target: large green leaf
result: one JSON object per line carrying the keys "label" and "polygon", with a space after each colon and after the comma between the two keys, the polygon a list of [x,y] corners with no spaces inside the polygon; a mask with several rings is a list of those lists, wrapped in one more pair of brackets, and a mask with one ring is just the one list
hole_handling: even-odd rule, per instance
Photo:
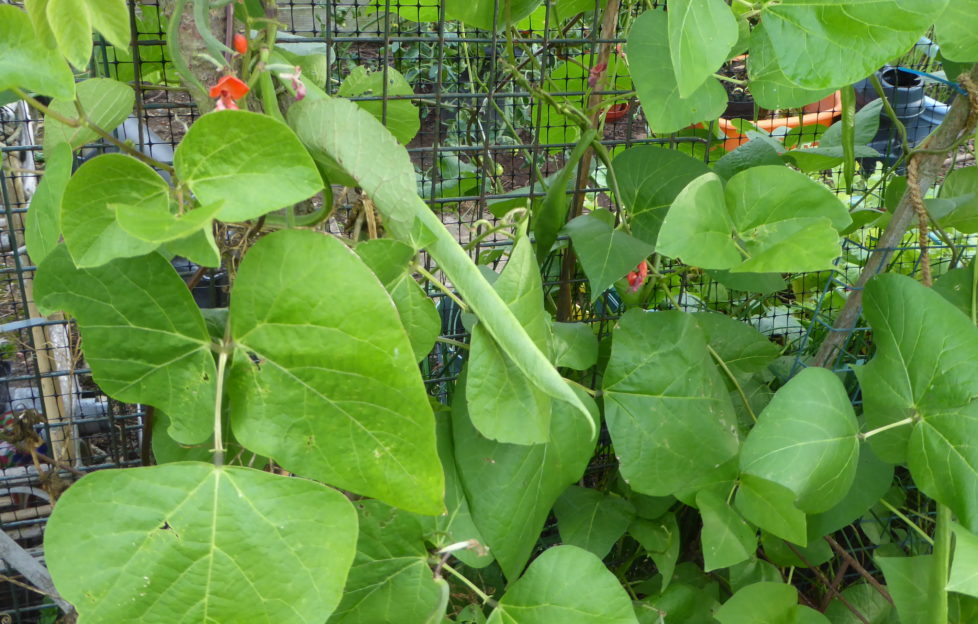
{"label": "large green leaf", "polygon": [[441,331],[441,320],[433,300],[427,296],[423,289],[413,278],[410,268],[416,252],[407,244],[390,239],[376,239],[362,242],[356,246],[356,252],[381,281],[394,302],[401,320],[408,334],[416,359],[420,361],[429,354]]}
{"label": "large green leaf", "polygon": [[797,604],[797,590],[792,586],[784,583],[760,582],[742,588],[721,606],[715,614],[716,619],[722,624],[796,624],[794,608]]}
{"label": "large green leaf", "polygon": [[793,378],[775,394],[744,441],[740,456],[740,466],[742,471],[785,486],[795,493],[797,506],[807,513],[820,513],[830,509],[844,498],[854,480],[859,455],[858,424],[848,395],[842,383],[835,374],[823,368],[806,368]]}
{"label": "large green leaf", "polygon": [[953,198],[965,196],[972,196],[968,200],[957,205],[950,215],[939,220],[944,227],[952,227],[964,233],[973,233],[978,232],[978,167],[971,166],[952,170],[946,177],[942,185],[940,194],[941,198]]}
{"label": "large green leaf", "polygon": [[[481,436],[471,423],[466,412],[464,376],[460,381],[453,400],[453,428],[455,443],[455,460],[473,519],[508,579],[513,580],[519,576],[530,556],[547,519],[552,505],[567,487],[581,478],[594,450],[595,438],[581,419],[572,417],[570,405],[555,402],[549,443],[536,445],[516,445],[494,442]],[[597,415],[597,405],[585,395],[581,397]]]}
{"label": "large green leaf", "polygon": [[61,223],[66,245],[76,266],[81,268],[96,267],[115,259],[144,255],[154,250],[159,245],[136,238],[127,233],[116,220],[114,205],[126,205],[150,211],[169,211],[169,185],[147,165],[131,157],[119,154],[106,154],[86,162],[71,178],[62,196]]}
{"label": "large green leaf", "polygon": [[[414,92],[410,84],[394,67],[384,66],[382,70],[371,71],[362,65],[356,65],[342,82],[337,94],[342,97],[365,97],[386,98],[390,96],[413,96]],[[420,128],[420,118],[417,106],[408,99],[381,100],[358,100],[357,105],[381,120],[400,143],[406,144],[414,138]]]}
{"label": "large green leaf", "polygon": [[568,186],[572,191],[579,163],[597,135],[595,130],[589,128],[577,143],[565,161],[563,166],[550,182],[543,200],[537,203],[538,208],[533,215],[533,231],[535,240],[537,260],[542,266],[558,237],[559,232],[566,222],[568,207]]}
{"label": "large green leaf", "polygon": [[505,9],[507,5],[496,0],[445,0],[445,14],[447,18],[458,20],[467,25],[488,31],[500,31],[530,15],[540,3],[540,0],[510,0],[508,15]]}
{"label": "large green leaf", "polygon": [[670,512],[655,519],[648,519],[640,517],[634,518],[628,529],[629,534],[645,549],[647,554],[654,562],[658,571],[662,576],[663,589],[669,585],[673,576],[679,556],[682,538],[675,514]]}
{"label": "large green leaf", "polygon": [[837,598],[832,600],[824,611],[832,624],[866,624],[850,610],[849,606],[855,607],[870,624],[899,624],[892,604],[874,587],[867,583],[852,585],[841,592],[846,604]]}
{"label": "large green leaf", "polygon": [[603,390],[608,428],[621,463],[621,473],[634,491],[659,497],[695,487],[719,466],[736,455],[739,446],[735,416],[724,383],[707,352],[705,336],[692,316],[674,311],[651,313],[630,309],[614,331],[612,352],[603,380]]}
{"label": "large green leaf", "polygon": [[238,347],[230,378],[233,432],[244,446],[278,461],[285,469],[375,498],[407,510],[431,514],[443,512],[444,481],[436,449],[433,417],[410,343],[393,304],[380,282],[355,253],[335,238],[308,231],[288,230],[266,236],[251,248],[241,264],[232,296],[230,319],[233,337]]}
{"label": "large green leaf", "polygon": [[619,539],[625,534],[635,515],[634,507],[626,500],[615,495],[577,486],[570,486],[557,500],[554,507],[562,543],[577,546],[590,552],[600,558],[604,558]]}
{"label": "large green leaf", "polygon": [[783,167],[763,166],[749,169],[731,177],[725,188],[719,177],[711,173],[696,179],[679,194],[666,216],[660,231],[658,250],[665,255],[682,258],[684,262],[710,269],[729,269],[735,272],[797,272],[829,269],[840,253],[840,239],[837,231],[845,228],[851,221],[848,212],[835,195],[803,174]]}
{"label": "large green leaf", "polygon": [[29,256],[35,265],[40,264],[43,260],[58,244],[61,238],[61,207],[63,195],[70,179],[73,162],[73,155],[70,147],[66,144],[60,144],[45,150],[45,166],[44,175],[31,199],[27,215],[24,236]]}
{"label": "large green leaf", "polygon": [[779,64],[787,79],[799,86],[809,89],[837,88],[860,80],[891,60],[907,52],[928,29],[947,4],[947,0],[860,0],[855,2],[836,0],[787,0],[764,6],[761,18]]}
{"label": "large green leaf", "polygon": [[47,20],[50,28],[57,42],[58,49],[76,69],[83,70],[88,68],[92,50],[92,25],[87,0],[48,0],[46,11]]}
{"label": "large green leaf", "polygon": [[[466,394],[470,419],[481,434],[490,439],[511,444],[537,444],[546,442],[549,436],[552,404],[551,398],[535,386],[504,353],[483,325],[479,323],[473,328],[469,355]],[[546,353],[549,349],[550,332],[549,327],[550,318],[543,306],[543,293],[540,273],[529,238],[524,235],[514,246],[508,262],[492,285],[524,327],[538,349]]]}
{"label": "large green leaf", "polygon": [[735,501],[735,506],[749,522],[781,538],[801,546],[807,546],[806,518],[804,513],[794,506],[794,493],[785,486],[746,473],[741,478]]}
{"label": "large green leaf", "polygon": [[211,205],[224,202],[224,206],[218,216],[222,221],[240,221],[251,219],[309,198],[323,188],[322,179],[312,159],[292,131],[284,124],[266,115],[239,110],[209,112],[194,123],[178,146],[174,156],[174,164],[178,176],[193,192],[202,205]]}
{"label": "large green leaf", "polygon": [[552,334],[552,349],[555,365],[583,371],[597,364],[599,347],[597,338],[592,327],[587,324],[570,322],[566,323],[553,322],[551,326]]}
{"label": "large green leaf", "polygon": [[843,528],[861,517],[883,497],[890,488],[894,472],[893,466],[880,460],[868,445],[864,445],[859,454],[855,478],[846,496],[830,510],[807,517],[809,543]]}
{"label": "large green leaf", "polygon": [[978,598],[978,536],[957,524],[952,525],[955,541],[953,561],[947,586],[947,590],[961,593]]}
{"label": "large green leaf", "polygon": [[627,52],[635,88],[652,131],[659,134],[675,132],[695,123],[715,119],[723,113],[727,102],[727,93],[717,79],[709,78],[688,97],[681,97],[679,85],[670,59],[669,18],[662,10],[647,10],[635,20],[628,35]]}
{"label": "large green leaf", "polygon": [[703,527],[701,534],[705,571],[709,572],[713,570],[729,567],[750,559],[757,549],[757,541],[756,530],[746,523],[735,510],[718,495],[704,489],[697,494],[696,501],[702,517]]}
{"label": "large green leaf", "polygon": [[705,312],[692,314],[694,318],[703,330],[710,345],[731,370],[742,373],[758,373],[775,361],[782,351],[778,346],[750,325],[719,313]]}
{"label": "large green leaf", "polygon": [[440,620],[444,613],[441,601],[443,580],[436,580],[427,562],[428,554],[424,543],[421,524],[416,516],[387,506],[377,501],[365,500],[356,503],[359,525],[356,556],[350,571],[341,601],[327,624],[377,624],[405,622],[425,623]]}
{"label": "large green leaf", "polygon": [[886,557],[877,555],[873,558],[883,573],[888,591],[891,595],[901,624],[933,621],[932,614],[938,611],[938,602],[947,599],[944,589],[945,579],[935,573],[934,555],[926,555],[907,557]]}
{"label": "large green leaf", "polygon": [[947,59],[960,62],[972,63],[978,61],[978,39],[971,25],[975,15],[978,15],[978,0],[950,0],[945,10],[935,22],[936,37],[942,56]]}
{"label": "large green leaf", "polygon": [[85,354],[95,381],[108,395],[126,403],[143,403],[159,407],[171,416],[170,436],[181,443],[192,444],[203,441],[211,433],[216,389],[216,368],[205,323],[186,285],[166,260],[158,254],[116,261],[91,269],[74,268],[66,248],[62,245],[51,252],[39,267],[34,287],[35,300],[42,311],[66,310],[76,318],[85,346]]}
{"label": "large green leaf", "polygon": [[429,536],[436,536],[432,541],[439,547],[466,541],[470,542],[471,548],[453,551],[453,556],[472,568],[482,568],[493,562],[494,556],[486,547],[486,541],[475,524],[461,480],[455,456],[454,440],[451,410],[443,406],[442,410],[435,412],[436,420],[438,451],[445,475],[446,486],[445,501],[447,513],[439,516],[422,516],[420,519]]}
{"label": "large green leaf", "polygon": [[373,201],[383,216],[385,228],[396,238],[412,245],[416,250],[423,245],[503,351],[533,384],[554,398],[570,403],[596,432],[596,426],[588,409],[563,379],[479,270],[440,220],[417,195],[414,168],[407,152],[375,118],[351,102],[339,98],[301,101],[289,109],[289,122],[318,162],[330,161],[347,172]]}
{"label": "large green leaf", "polygon": [[637,624],[630,598],[617,579],[595,555],[574,546],[567,545],[550,548],[534,561],[523,577],[511,584],[488,620],[488,624],[620,624]]}
{"label": "large green leaf", "polygon": [[354,552],[358,525],[352,506],[341,493],[314,482],[242,468],[189,462],[100,472],[87,475],[63,494],[45,530],[45,551],[52,576],[60,593],[78,608],[80,619],[93,624],[127,622],[250,622],[265,624],[319,624],[337,606]]}
{"label": "large green leaf", "polygon": [[128,234],[141,240],[154,243],[163,243],[185,238],[212,226],[213,220],[224,204],[220,203],[211,206],[199,207],[179,215],[174,214],[160,206],[150,210],[130,205],[109,204],[109,208],[115,212],[118,224]]}
{"label": "large green leaf", "polygon": [[[135,101],[135,95],[131,86],[106,78],[92,78],[76,85],[76,97],[81,104],[90,122],[98,127],[110,130],[114,129],[124,121],[132,111]],[[98,134],[86,126],[74,127],[67,126],[48,114],[44,121],[44,143],[46,156],[55,144],[63,142],[69,144],[72,149],[76,149],[97,139]],[[74,98],[59,98],[51,102],[49,109],[69,119],[77,119],[79,115]]]}
{"label": "large green leaf", "polygon": [[751,93],[758,106],[771,110],[783,108],[798,108],[821,100],[832,93],[836,88],[825,88],[816,90],[806,89],[794,83],[786,77],[781,67],[763,22],[752,27],[750,42],[750,54],[748,58],[748,69]]}
{"label": "large green leaf", "polygon": [[978,433],[978,331],[968,318],[938,294],[905,275],[889,274],[876,277],[867,284],[864,296],[865,316],[873,328],[877,354],[860,372],[866,422],[872,429],[910,417],[915,423],[875,435],[870,440],[880,457],[893,462],[906,460],[916,483],[923,492],[952,509],[963,524],[973,531],[978,529],[978,447],[974,443]]}
{"label": "large green leaf", "polygon": [[669,50],[680,97],[688,98],[712,76],[728,58],[729,53],[738,40],[738,23],[728,4],[721,0],[669,0],[667,13]]}
{"label": "large green leaf", "polygon": [[622,202],[626,208],[631,232],[636,237],[655,246],[662,221],[669,207],[683,188],[693,180],[710,171],[706,164],[677,150],[643,145],[629,148],[616,155],[612,163],[618,182]]}
{"label": "large green leaf", "polygon": [[605,219],[592,212],[575,218],[565,226],[564,231],[569,234],[577,254],[591,287],[591,300],[595,301],[617,280],[624,276],[652,253],[655,248],[648,243],[616,229]]}
{"label": "large green leaf", "polygon": [[45,46],[35,34],[28,15],[14,6],[0,5],[0,91],[17,87],[54,97],[72,98],[75,90],[73,75],[71,69],[58,52]]}

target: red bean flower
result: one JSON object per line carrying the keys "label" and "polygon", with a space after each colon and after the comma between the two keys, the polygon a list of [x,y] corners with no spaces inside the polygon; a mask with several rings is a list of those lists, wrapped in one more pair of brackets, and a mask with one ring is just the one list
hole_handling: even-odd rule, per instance
{"label": "red bean flower", "polygon": [[238,108],[236,101],[241,99],[248,93],[250,89],[246,83],[234,76],[230,75],[222,77],[218,83],[210,88],[209,95],[213,98],[219,98],[216,103],[215,110],[237,110]]}
{"label": "red bean flower", "polygon": [[645,284],[648,273],[648,266],[646,261],[644,259],[637,265],[636,270],[628,273],[627,278],[631,292],[637,292]]}

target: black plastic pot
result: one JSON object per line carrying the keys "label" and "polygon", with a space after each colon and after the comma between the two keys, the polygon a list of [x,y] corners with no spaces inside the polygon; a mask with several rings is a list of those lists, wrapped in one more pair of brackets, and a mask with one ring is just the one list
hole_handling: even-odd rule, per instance
{"label": "black plastic pot", "polygon": [[[906,129],[909,146],[914,147],[934,130],[943,120],[949,109],[948,105],[925,95],[923,81],[920,76],[896,67],[887,66],[876,72],[882,86],[886,98],[893,108],[897,118],[901,121]],[[875,158],[860,159],[864,168],[872,169],[879,160],[891,166],[903,153],[900,137],[895,126],[885,111],[881,111],[879,131],[869,145],[883,156],[879,159]],[[869,78],[854,85],[857,97],[857,106],[861,107],[879,98]]]}

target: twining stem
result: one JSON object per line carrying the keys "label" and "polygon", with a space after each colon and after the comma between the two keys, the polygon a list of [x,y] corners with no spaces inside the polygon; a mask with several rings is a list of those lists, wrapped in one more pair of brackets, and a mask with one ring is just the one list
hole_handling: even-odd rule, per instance
{"label": "twining stem", "polygon": [[131,155],[152,167],[160,169],[173,175],[174,169],[169,165],[159,161],[141,152],[129,143],[121,141],[107,131],[91,122],[78,101],[74,102],[79,113],[79,119],[71,118],[61,114],[45,105],[17,87],[10,88],[15,94],[41,113],[69,127],[75,128],[84,127],[94,132],[99,136],[124,152]]}
{"label": "twining stem", "polygon": [[951,513],[949,507],[938,502],[937,507],[937,523],[933,553],[934,558],[933,562],[935,578],[935,585],[932,589],[940,593],[936,607],[931,614],[933,624],[945,624],[948,620],[948,597],[947,592],[944,588],[948,580],[951,557]]}
{"label": "twining stem", "polygon": [[864,433],[858,434],[859,439],[864,440],[883,432],[910,424],[913,424],[917,418],[912,416],[871,430]]}
{"label": "twining stem", "polygon": [[733,384],[736,389],[747,412],[756,424],[757,418],[744,391],[737,379],[718,353],[707,343],[706,348],[716,363],[724,372]]}
{"label": "twining stem", "polygon": [[443,563],[441,567],[457,578],[478,596],[482,600],[483,604],[488,604],[493,607],[497,606],[498,603],[491,597],[482,591],[478,586],[447,563]]}
{"label": "twining stem", "polygon": [[880,503],[901,520],[909,526],[929,544],[934,545],[933,539],[921,528],[897,508],[883,498],[884,499],[880,499]]}
{"label": "twining stem", "polygon": [[231,350],[230,325],[228,323],[218,356],[214,420],[214,437],[213,462],[218,468],[224,464],[225,449],[223,443],[222,420],[222,411],[223,389],[227,359]]}
{"label": "twining stem", "polygon": [[444,337],[437,337],[436,342],[442,343],[466,350],[470,350],[470,345],[466,343],[448,338]]}
{"label": "twining stem", "polygon": [[421,274],[424,278],[456,303],[462,311],[468,311],[468,306],[453,292],[432,274],[419,264],[415,264],[411,269]]}

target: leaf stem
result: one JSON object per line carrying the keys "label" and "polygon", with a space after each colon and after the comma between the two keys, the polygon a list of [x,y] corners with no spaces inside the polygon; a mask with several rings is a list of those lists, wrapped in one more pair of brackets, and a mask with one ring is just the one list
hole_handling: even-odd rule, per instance
{"label": "leaf stem", "polygon": [[429,282],[455,302],[460,307],[462,311],[468,311],[468,306],[453,292],[432,274],[419,264],[415,264],[411,269],[419,273]]}
{"label": "leaf stem", "polygon": [[905,523],[909,526],[929,544],[933,546],[934,542],[930,536],[907,516],[894,506],[883,498],[880,499],[880,503]]}
{"label": "leaf stem", "polygon": [[118,148],[122,151],[131,155],[152,167],[164,170],[171,174],[175,173],[173,167],[144,154],[129,143],[121,141],[109,132],[91,122],[78,100],[74,100],[80,118],[71,118],[61,114],[45,105],[17,87],[10,88],[17,96],[25,101],[31,106],[46,116],[72,128],[84,127],[94,132],[100,137]]}
{"label": "leaf stem", "polygon": [[231,346],[230,333],[230,325],[228,323],[218,356],[214,418],[214,437],[213,462],[218,468],[224,464],[225,449],[223,444],[222,415],[223,389],[226,365]]}
{"label": "leaf stem", "polygon": [[940,595],[937,600],[937,607],[931,615],[933,622],[943,624],[948,621],[948,596],[945,587],[948,580],[951,557],[951,513],[949,507],[938,502],[937,507],[937,523],[933,553],[934,557],[933,561],[936,586],[931,589],[939,591]]}
{"label": "leaf stem", "polygon": [[858,436],[860,440],[865,440],[873,436],[888,430],[915,423],[916,417],[912,416],[877,428],[864,433],[859,433]]}
{"label": "leaf stem", "polygon": [[440,336],[436,338],[436,342],[446,344],[460,348],[464,350],[470,350],[470,345],[466,343],[448,338],[442,337]]}
{"label": "leaf stem", "polygon": [[734,385],[747,412],[756,424],[757,418],[742,387],[729,368],[718,353],[708,343],[706,347],[718,366],[722,369],[727,376]]}
{"label": "leaf stem", "polygon": [[478,596],[483,602],[483,604],[487,604],[495,608],[498,604],[498,602],[484,592],[470,580],[452,567],[452,566],[446,563],[442,563],[442,569],[446,570],[464,584]]}

